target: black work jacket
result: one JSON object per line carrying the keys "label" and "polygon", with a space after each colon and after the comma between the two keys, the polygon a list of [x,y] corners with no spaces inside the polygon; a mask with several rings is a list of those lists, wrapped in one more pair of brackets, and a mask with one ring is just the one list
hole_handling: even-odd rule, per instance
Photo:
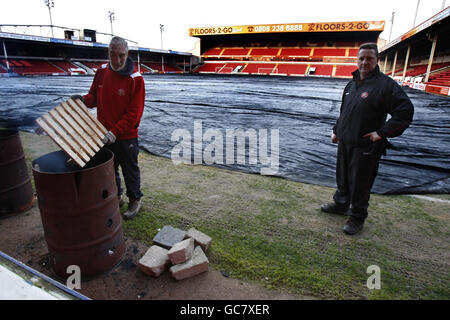
{"label": "black work jacket", "polygon": [[[380,72],[378,64],[374,71],[365,80],[360,80],[359,70],[353,71],[353,78],[346,86],[343,94],[340,115],[332,131],[337,135],[338,141],[350,146],[365,146],[371,143],[369,137],[363,138],[365,134],[375,131],[383,138],[399,136],[408,128],[413,118],[414,108],[410,100],[401,87],[391,78]],[[386,122],[387,114],[391,114],[391,118]]]}

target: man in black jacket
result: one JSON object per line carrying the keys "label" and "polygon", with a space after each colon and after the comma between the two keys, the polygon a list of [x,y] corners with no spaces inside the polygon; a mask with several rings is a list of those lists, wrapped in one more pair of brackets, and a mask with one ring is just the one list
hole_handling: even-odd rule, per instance
{"label": "man in black jacket", "polygon": [[[376,43],[368,43],[362,45],[359,49],[357,62],[358,68],[353,74],[353,78],[346,86],[343,94],[340,115],[333,129],[332,142],[338,144],[336,172],[337,189],[333,198],[334,202],[320,206],[322,211],[350,216],[344,228],[344,232],[351,235],[358,233],[362,228],[368,214],[367,209],[369,205],[370,191],[378,171],[380,156],[386,153],[387,138],[399,136],[408,128],[413,118],[414,109],[410,100],[403,90],[394,80],[380,72],[378,64],[378,51]],[[387,114],[392,116],[386,123]]]}

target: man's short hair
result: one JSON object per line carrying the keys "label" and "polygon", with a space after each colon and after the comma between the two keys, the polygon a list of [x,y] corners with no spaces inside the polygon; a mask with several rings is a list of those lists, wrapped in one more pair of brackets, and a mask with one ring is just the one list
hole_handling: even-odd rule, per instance
{"label": "man's short hair", "polygon": [[117,36],[114,36],[111,40],[109,46],[109,48],[110,50],[113,45],[123,45],[126,49],[128,52],[128,45],[125,39],[122,38]]}
{"label": "man's short hair", "polygon": [[363,44],[359,47],[359,52],[362,49],[370,49],[375,51],[377,59],[379,56],[378,48],[376,43],[365,43]]}

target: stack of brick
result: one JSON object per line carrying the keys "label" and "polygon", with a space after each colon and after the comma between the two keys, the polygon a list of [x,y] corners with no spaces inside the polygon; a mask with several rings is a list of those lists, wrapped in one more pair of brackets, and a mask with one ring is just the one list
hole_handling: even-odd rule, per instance
{"label": "stack of brick", "polygon": [[153,241],[154,245],[150,247],[146,253],[139,261],[139,266],[143,272],[151,276],[157,277],[170,266],[171,275],[174,279],[179,280],[185,279],[207,271],[208,271],[209,262],[204,252],[208,249],[211,243],[212,239],[208,236],[193,228],[190,229],[187,233],[182,230],[168,226],[164,226],[158,234],[154,237]]}

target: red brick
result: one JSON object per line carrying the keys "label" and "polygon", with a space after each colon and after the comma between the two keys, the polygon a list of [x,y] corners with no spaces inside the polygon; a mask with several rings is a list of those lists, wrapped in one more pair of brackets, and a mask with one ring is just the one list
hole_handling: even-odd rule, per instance
{"label": "red brick", "polygon": [[193,238],[195,241],[195,245],[200,245],[204,251],[207,251],[212,241],[212,238],[205,234],[199,231],[194,228],[191,228],[186,234],[185,239],[188,238]]}
{"label": "red brick", "polygon": [[196,246],[194,250],[193,256],[189,260],[184,263],[175,265],[170,268],[171,276],[177,280],[182,280],[199,274],[208,271],[209,262],[206,256],[200,246]]}
{"label": "red brick", "polygon": [[194,239],[190,238],[185,240],[184,240],[175,244],[168,252],[169,259],[170,259],[173,265],[178,264],[186,262],[186,261],[192,257],[194,250]]}
{"label": "red brick", "polygon": [[145,273],[151,276],[158,277],[170,264],[170,260],[168,256],[168,250],[158,246],[154,245],[149,248],[145,254],[139,261],[139,265],[141,270]]}

